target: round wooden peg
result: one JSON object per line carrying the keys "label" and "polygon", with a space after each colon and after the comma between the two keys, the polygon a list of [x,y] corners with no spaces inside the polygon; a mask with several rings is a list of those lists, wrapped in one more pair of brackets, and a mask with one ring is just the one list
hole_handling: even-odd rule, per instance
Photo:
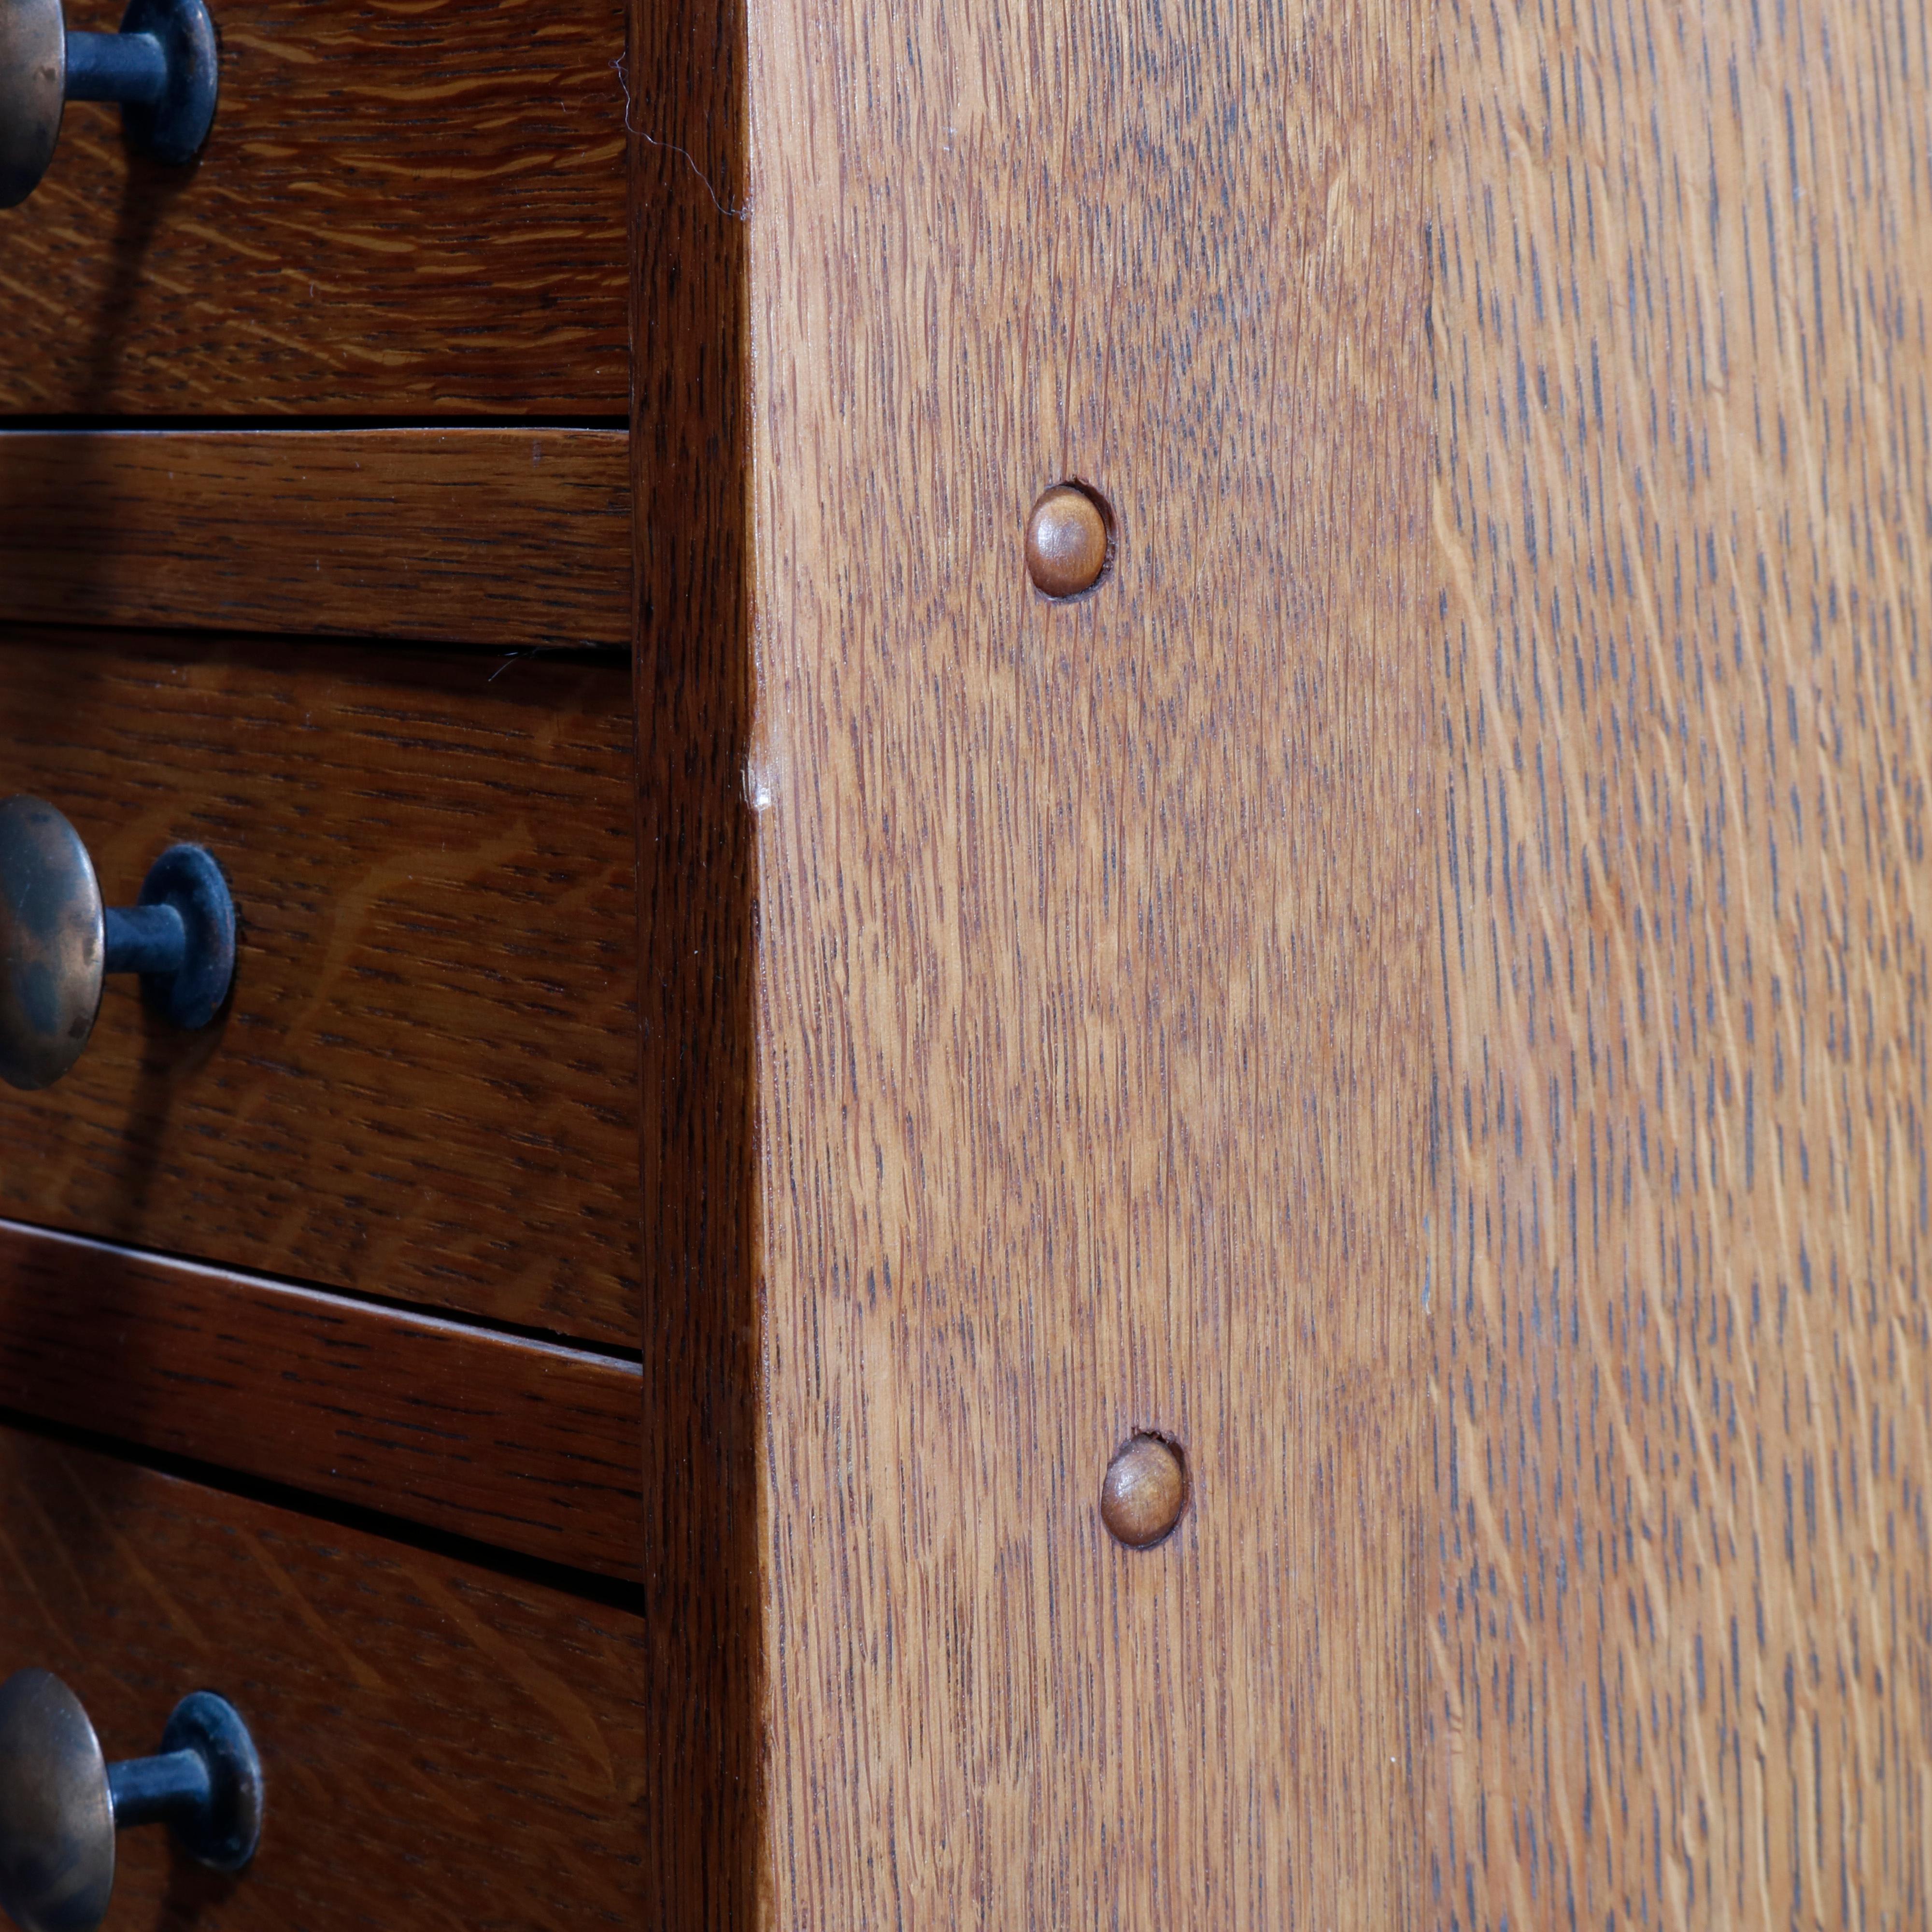
{"label": "round wooden peg", "polygon": [[1174,1528],[1186,1504],[1188,1486],[1184,1461],[1178,1448],[1159,1436],[1142,1432],[1132,1437],[1115,1455],[1106,1474],[1100,1510],[1107,1528],[1118,1541],[1132,1548],[1144,1549],[1160,1543]]}
{"label": "round wooden peg", "polygon": [[1076,484],[1062,483],[1048,490],[1035,504],[1028,520],[1025,546],[1028,568],[1034,584],[1043,594],[1057,599],[1074,596],[1090,588],[1100,578],[1108,560],[1109,540],[1108,522],[1100,503],[1091,493]]}

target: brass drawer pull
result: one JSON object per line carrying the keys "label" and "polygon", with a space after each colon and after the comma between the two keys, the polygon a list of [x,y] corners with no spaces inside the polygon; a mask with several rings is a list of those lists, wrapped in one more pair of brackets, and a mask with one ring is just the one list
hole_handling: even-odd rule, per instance
{"label": "brass drawer pull", "polygon": [[238,1871],[251,1858],[260,1836],[264,1786],[259,1756],[244,1720],[226,1700],[208,1691],[192,1693],[176,1706],[155,1756],[107,1764],[91,1720],[75,1694],[50,1672],[32,1668],[17,1671],[0,1687],[0,1906],[24,1932],[91,1932],[105,1915],[112,1893],[118,1830],[164,1821],[188,1854],[218,1871]]}
{"label": "brass drawer pull", "polygon": [[214,114],[218,87],[218,48],[214,26],[203,0],[131,0],[117,34],[66,31],[62,0],[8,0],[0,6],[0,208],[17,206],[33,192],[52,162],[67,100],[118,102],[123,106],[124,124],[136,148],[164,163],[181,165],[193,160],[206,141]]}
{"label": "brass drawer pull", "polygon": [[86,1046],[98,1013],[105,973],[137,972],[150,1003],[176,1026],[193,1030],[210,1024],[226,1000],[234,974],[236,924],[232,901],[218,863],[202,847],[179,844],[166,850],[148,871],[135,908],[104,908],[93,863],[75,828],[51,805],[19,796],[0,804],[0,1079],[28,1091],[50,1086],[70,1068]]}

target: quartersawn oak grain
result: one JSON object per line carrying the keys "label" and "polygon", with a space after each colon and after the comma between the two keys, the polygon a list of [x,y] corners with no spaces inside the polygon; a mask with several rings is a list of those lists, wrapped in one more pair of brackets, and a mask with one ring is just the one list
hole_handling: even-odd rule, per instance
{"label": "quartersawn oak grain", "polygon": [[[416,418],[454,412],[614,416],[627,404],[623,0],[214,0],[221,50],[220,104],[208,147],[193,168],[169,170],[129,152],[112,107],[70,106],[52,170],[28,202],[0,216],[0,308],[7,315],[10,349],[0,370],[0,413],[156,415],[362,414]],[[70,28],[114,29],[119,8],[82,0],[68,12]]]}
{"label": "quartersawn oak grain", "polygon": [[73,1072],[43,1094],[0,1094],[0,1214],[120,1243],[633,1347],[638,1334],[633,776],[629,680],[622,664],[188,638],[154,642],[83,632],[0,631],[0,782],[58,805],[88,842],[110,904],[130,902],[152,860],[176,839],[203,843],[227,871],[242,922],[236,990],[226,1016],[205,1035],[179,1035],[148,1013],[133,982],[111,982],[92,1042]]}
{"label": "quartersawn oak grain", "polygon": [[343,1298],[0,1221],[0,1406],[389,1514],[546,1560],[632,1580],[638,1574],[639,1374],[633,1364]]}
{"label": "quartersawn oak grain", "polygon": [[0,432],[0,614],[13,620],[476,642],[496,646],[628,646],[631,630],[628,439],[621,431],[466,430]]}
{"label": "quartersawn oak grain", "polygon": [[1932,1524],[1927,1238],[1928,546],[1925,50],[1923,13],[1843,4],[1684,11],[1468,8],[1440,8],[1441,128],[1433,204],[1440,738],[1449,771],[1438,837],[1443,1032],[1433,1294],[1435,1526],[1430,1543],[1431,1922],[1444,1928],[1922,1925],[1932,1888]]}
{"label": "quartersawn oak grain", "polygon": [[[1304,9],[1044,0],[998,10],[911,0],[884,24],[864,0],[761,8],[750,39],[749,322],[757,713],[744,791],[757,824],[756,1017],[769,1721],[766,1917],[770,1924],[1375,1927],[1403,1924],[1420,1886],[1418,1688],[1421,1340],[1432,723],[1424,667],[1430,426],[1424,388],[1426,15],[1367,0]],[[1036,596],[1023,556],[1027,514],[1045,487],[1070,476],[1102,492],[1116,513],[1114,568],[1094,594],[1060,604]],[[1098,1508],[1108,1460],[1137,1429],[1183,1447],[1192,1500],[1174,1534],[1152,1552],[1116,1545]]]}
{"label": "quartersawn oak grain", "polygon": [[244,1874],[224,1878],[170,1853],[165,1831],[130,1831],[119,1839],[112,1924],[233,1928],[636,1925],[644,1880],[634,1811],[651,1780],[652,1748],[639,1700],[645,1629],[633,1615],[10,1431],[0,1432],[0,1672],[35,1664],[61,1675],[82,1699],[110,1760],[152,1752],[175,1700],[192,1688],[214,1688],[232,1700],[247,1719],[262,1757],[268,1802],[261,1849]]}

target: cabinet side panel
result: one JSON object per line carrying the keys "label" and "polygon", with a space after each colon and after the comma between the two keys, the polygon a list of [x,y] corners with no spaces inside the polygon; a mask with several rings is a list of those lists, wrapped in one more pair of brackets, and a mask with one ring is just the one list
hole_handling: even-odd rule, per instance
{"label": "cabinet side panel", "polygon": [[[770,1728],[769,1884],[779,1924],[1401,1926],[1415,1909],[1420,1822],[1412,1714],[1419,1664],[1421,1192],[1432,1018],[1424,137],[1427,52],[1408,10],[1375,4],[780,4],[753,18],[749,256],[758,705],[747,792],[758,828],[758,1024]],[[1022,538],[1036,496],[1068,477],[1108,500],[1116,552],[1096,590],[1054,604],[1030,586]],[[1132,1552],[1110,1539],[1097,1507],[1108,1459],[1138,1430],[1184,1445],[1192,1500],[1166,1543]]]}
{"label": "cabinet side panel", "polygon": [[1443,988],[1430,1554],[1432,1921],[1442,1928],[1922,1924],[1930,1820],[1927,1234],[1927,740],[1928,394],[1925,11],[1832,2],[1776,10],[1714,4],[1675,14],[1443,6],[1433,230],[1442,740],[1450,765],[1436,823]]}

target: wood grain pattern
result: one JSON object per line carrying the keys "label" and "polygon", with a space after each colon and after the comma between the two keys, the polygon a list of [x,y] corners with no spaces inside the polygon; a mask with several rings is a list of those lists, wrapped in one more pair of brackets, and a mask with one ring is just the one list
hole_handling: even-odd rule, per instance
{"label": "wood grain pattern", "polygon": [[1434,1310],[1431,1918],[1442,1928],[1922,1926],[1932,1884],[1932,1418],[1928,1412],[1927,941],[1928,476],[1926,20],[1922,7],[1468,8],[1440,10],[1442,93],[1433,231],[1442,736],[1450,770],[1438,844],[1445,1036],[1440,1074]]}
{"label": "wood grain pattern", "polygon": [[0,432],[0,616],[19,620],[477,642],[493,646],[628,646],[631,634],[628,439],[622,432],[462,430],[318,432]]}
{"label": "wood grain pattern", "polygon": [[[0,216],[0,298],[10,346],[0,375],[0,412],[111,414],[620,414],[627,406],[622,0],[342,0],[322,8],[300,0],[220,0],[220,100],[210,143],[193,169],[166,169],[129,153],[114,109],[80,104],[70,109],[52,169],[28,202]],[[83,2],[68,11],[69,27],[112,29],[119,8]]]}
{"label": "wood grain pattern", "polygon": [[746,788],[753,683],[748,589],[745,67],[748,10],[694,0],[638,0],[631,15],[638,124],[666,137],[637,143],[632,184],[634,395],[632,441],[636,528],[640,1082],[644,1244],[660,1288],[645,1298],[643,1340],[645,1605],[652,1639],[648,1694],[662,1772],[641,1814],[650,1890],[646,1922],[703,1932],[739,1932],[763,1922],[767,1705],[760,1594],[765,1532],[758,1448],[763,1390],[756,1276],[758,1242],[752,1094],[754,877]]}
{"label": "wood grain pattern", "polygon": [[[854,1],[762,9],[751,38],[750,301],[758,711],[747,788],[758,824],[758,1004],[770,1722],[767,1917],[774,1924],[1357,1927],[1402,1924],[1420,1887],[1417,1688],[1423,1167],[1429,1058],[1430,706],[1416,655],[1427,585],[1422,16],[1368,0],[1297,8],[1047,3],[973,10],[910,0],[890,17]],[[1096,593],[1056,604],[1028,582],[1023,531],[1041,490],[1071,475],[1111,500],[1118,554]],[[1192,1500],[1175,1534],[1151,1552],[1116,1545],[1100,1520],[1103,1473],[1136,1428],[1184,1446]]]}
{"label": "wood grain pattern", "polygon": [[0,1096],[0,1214],[116,1241],[633,1347],[638,1333],[633,788],[628,679],[621,664],[183,638],[160,644],[80,632],[0,632],[0,766],[8,786],[58,804],[87,840],[110,903],[130,901],[152,859],[177,838],[206,844],[227,870],[242,922],[236,992],[225,1019],[206,1035],[180,1036],[149,1016],[134,984],[111,983],[93,1039],[74,1072],[46,1094]]}
{"label": "wood grain pattern", "polygon": [[638,1924],[642,1876],[634,1810],[652,1777],[651,1747],[639,1701],[644,1627],[632,1615],[9,1431],[0,1432],[0,1674],[30,1664],[54,1670],[83,1700],[110,1759],[152,1751],[175,1700],[191,1688],[218,1688],[242,1710],[262,1753],[267,1798],[262,1846],[245,1874],[225,1879],[170,1855],[165,1832],[131,1831],[120,1839],[111,1924],[236,1932],[241,1928],[492,1928]]}
{"label": "wood grain pattern", "polygon": [[0,1221],[0,1406],[378,1510],[545,1560],[630,1580],[638,1573],[639,1377],[635,1365],[345,1298]]}

